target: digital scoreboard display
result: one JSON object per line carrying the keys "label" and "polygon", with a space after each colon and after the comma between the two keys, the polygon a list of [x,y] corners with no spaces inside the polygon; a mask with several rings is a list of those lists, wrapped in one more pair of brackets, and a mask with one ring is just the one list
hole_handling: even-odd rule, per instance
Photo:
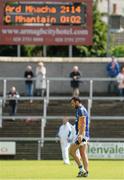
{"label": "digital scoreboard display", "polygon": [[53,3],[41,2],[37,4],[37,2],[30,2],[30,4],[29,4],[26,2],[8,2],[10,3],[5,3],[4,10],[4,24],[11,25],[11,24],[15,25],[19,24],[23,24],[28,25],[26,24],[53,25],[86,25],[86,10],[87,6],[86,3],[79,3],[73,2],[75,3],[69,2],[57,2]]}
{"label": "digital scoreboard display", "polygon": [[0,3],[0,44],[30,44],[51,45],[88,45],[92,44],[92,0],[34,0],[1,0]]}

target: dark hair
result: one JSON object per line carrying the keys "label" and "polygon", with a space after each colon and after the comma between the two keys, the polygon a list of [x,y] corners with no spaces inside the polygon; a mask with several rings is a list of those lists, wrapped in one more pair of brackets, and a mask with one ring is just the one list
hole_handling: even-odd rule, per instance
{"label": "dark hair", "polygon": [[123,70],[124,66],[121,66],[120,72]]}
{"label": "dark hair", "polygon": [[80,98],[75,96],[71,98],[71,102],[72,100],[76,101],[81,102]]}

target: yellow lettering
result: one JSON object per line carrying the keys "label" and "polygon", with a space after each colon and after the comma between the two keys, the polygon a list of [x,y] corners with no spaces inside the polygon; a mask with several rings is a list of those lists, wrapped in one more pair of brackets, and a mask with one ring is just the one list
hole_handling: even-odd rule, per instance
{"label": "yellow lettering", "polygon": [[6,6],[5,7],[5,12],[12,13],[10,12],[14,12],[15,7],[10,7],[12,6],[8,5]]}
{"label": "yellow lettering", "polygon": [[16,6],[15,11],[17,13],[21,13],[22,11],[22,6],[21,5],[17,7]]}
{"label": "yellow lettering", "polygon": [[57,18],[48,16],[46,17],[39,17],[41,16],[31,17],[19,16],[15,16],[15,23],[18,23],[16,24],[21,23],[41,23],[45,24],[46,23],[50,24],[53,23],[51,24],[56,23],[56,19]]}
{"label": "yellow lettering", "polygon": [[41,6],[37,7],[29,5],[26,5],[25,8],[25,12],[30,13],[56,13],[56,11],[57,11],[55,7]]}
{"label": "yellow lettering", "polygon": [[6,23],[10,23],[11,21],[11,16],[7,15],[6,17],[5,15],[5,21]]}

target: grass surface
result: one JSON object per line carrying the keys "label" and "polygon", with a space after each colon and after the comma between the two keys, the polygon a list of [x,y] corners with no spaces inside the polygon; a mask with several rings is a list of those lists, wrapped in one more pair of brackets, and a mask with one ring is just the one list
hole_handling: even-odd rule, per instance
{"label": "grass surface", "polygon": [[4,180],[7,179],[24,179],[28,180],[35,179],[44,179],[42,180],[48,179],[59,180],[64,179],[68,180],[75,179],[124,179],[124,161],[110,161],[100,160],[96,161],[94,160],[90,160],[90,173],[88,178],[76,178],[77,172],[78,174],[78,169],[76,165],[72,160],[71,165],[64,165],[62,161],[42,161],[44,160],[38,161],[24,161],[26,160],[18,161],[10,161],[6,160],[8,161],[0,161],[0,179]]}

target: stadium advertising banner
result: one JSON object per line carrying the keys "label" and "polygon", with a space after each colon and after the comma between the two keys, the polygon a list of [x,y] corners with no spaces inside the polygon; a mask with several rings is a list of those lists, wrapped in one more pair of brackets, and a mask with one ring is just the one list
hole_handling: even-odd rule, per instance
{"label": "stadium advertising banner", "polygon": [[1,0],[0,3],[0,44],[3,45],[18,45],[18,44],[22,45],[26,44],[45,45],[92,45],[92,0]]}
{"label": "stadium advertising banner", "polygon": [[124,143],[112,142],[106,142],[102,143],[98,142],[90,142],[89,146],[88,155],[89,153],[89,158],[92,159],[124,159]]}
{"label": "stadium advertising banner", "polygon": [[15,155],[16,153],[16,146],[15,142],[0,142],[0,155]]}

